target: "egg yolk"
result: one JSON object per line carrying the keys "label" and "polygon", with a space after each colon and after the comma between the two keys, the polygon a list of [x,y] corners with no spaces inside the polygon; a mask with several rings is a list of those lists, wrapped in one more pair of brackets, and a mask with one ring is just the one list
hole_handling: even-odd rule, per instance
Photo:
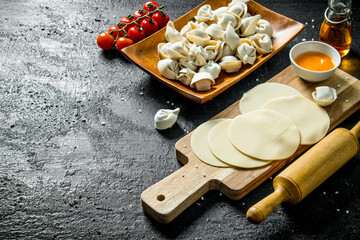
{"label": "egg yolk", "polygon": [[325,71],[333,69],[335,65],[332,58],[325,54],[318,52],[307,52],[300,55],[294,59],[295,63],[304,68],[314,71]]}

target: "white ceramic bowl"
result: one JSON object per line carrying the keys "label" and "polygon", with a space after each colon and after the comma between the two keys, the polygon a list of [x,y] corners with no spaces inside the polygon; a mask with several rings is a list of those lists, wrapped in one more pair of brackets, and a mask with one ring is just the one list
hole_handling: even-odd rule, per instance
{"label": "white ceramic bowl", "polygon": [[[341,61],[340,55],[336,49],[330,45],[322,42],[316,41],[308,41],[306,42],[302,42],[295,45],[290,51],[289,55],[292,66],[294,70],[298,75],[298,76],[307,81],[312,82],[318,82],[323,81],[327,79],[333,75],[336,69],[340,65]],[[329,56],[333,59],[335,67],[333,69],[325,71],[314,71],[306,69],[302,67],[295,63],[294,59],[300,55],[306,52],[320,52]]]}

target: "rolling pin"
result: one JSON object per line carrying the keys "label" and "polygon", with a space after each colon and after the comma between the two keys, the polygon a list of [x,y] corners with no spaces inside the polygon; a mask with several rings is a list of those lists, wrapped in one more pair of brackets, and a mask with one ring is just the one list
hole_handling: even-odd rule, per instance
{"label": "rolling pin", "polygon": [[320,141],[277,176],[275,177],[273,182],[274,192],[253,206],[248,210],[246,215],[249,221],[253,223],[261,223],[283,202],[287,202],[291,204],[297,204],[311,192],[340,168],[356,154],[359,148],[360,128],[360,120],[350,131],[343,128],[337,128]]}

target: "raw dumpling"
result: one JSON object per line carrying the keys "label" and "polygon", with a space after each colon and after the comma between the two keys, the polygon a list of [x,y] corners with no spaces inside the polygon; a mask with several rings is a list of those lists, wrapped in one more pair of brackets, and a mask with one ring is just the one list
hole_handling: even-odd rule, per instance
{"label": "raw dumpling", "polygon": [[185,59],[179,59],[179,64],[180,68],[188,68],[194,71],[196,71],[197,67],[197,66],[193,64],[191,60],[190,61]]}
{"label": "raw dumpling", "polygon": [[195,22],[191,21],[190,21],[180,30],[180,34],[185,37],[187,32],[191,31],[198,28],[198,26]]}
{"label": "raw dumpling", "polygon": [[197,66],[204,66],[206,63],[207,57],[208,59],[208,54],[203,47],[199,46],[198,48],[194,43],[190,49],[189,56],[193,64]]}
{"label": "raw dumpling", "polygon": [[159,130],[164,130],[172,127],[175,123],[178,117],[180,110],[180,108],[177,108],[173,110],[167,109],[161,109],[158,111],[157,112],[154,117],[154,127]]}
{"label": "raw dumpling", "polygon": [[184,84],[184,85],[189,86],[193,77],[195,74],[195,72],[189,68],[183,68],[179,71],[179,75],[177,76],[177,80],[178,80]]}
{"label": "raw dumpling", "polygon": [[227,12],[223,13],[217,23],[224,31],[227,27],[229,22],[231,22],[235,30],[236,30],[240,27],[241,23],[241,20],[239,16],[234,14],[230,12]]}
{"label": "raw dumpling", "polygon": [[250,0],[231,0],[233,1],[229,3],[228,6],[230,6],[241,3],[246,3]]}
{"label": "raw dumpling", "polygon": [[217,40],[221,40],[223,39],[224,31],[218,24],[211,24],[206,30],[206,32],[212,39]]}
{"label": "raw dumpling", "polygon": [[234,56],[234,55],[236,51],[237,50],[232,50],[228,44],[225,44],[223,48],[222,57],[229,56]]}
{"label": "raw dumpling", "polygon": [[169,59],[164,59],[159,61],[158,64],[158,68],[161,74],[165,77],[169,79],[176,79],[179,69],[178,62],[175,60],[170,59],[168,58]]}
{"label": "raw dumpling", "polygon": [[225,43],[221,41],[210,40],[210,41],[202,45],[202,46],[208,54],[208,56],[207,60],[212,60],[217,61],[222,55],[223,47]]}
{"label": "raw dumpling", "polygon": [[173,110],[167,109],[161,109],[155,114],[154,119],[154,127],[159,130],[164,130],[172,127],[175,123],[178,117],[179,111],[180,113],[180,108],[177,108]]}
{"label": "raw dumpling", "polygon": [[197,28],[200,29],[204,30],[205,32],[206,30],[209,26],[209,25],[204,22],[200,22],[196,21],[195,23],[197,24]]}
{"label": "raw dumpling", "polygon": [[187,59],[189,55],[188,50],[183,41],[179,41],[169,45],[164,51],[166,55],[170,58],[175,60],[180,59]]}
{"label": "raw dumpling", "polygon": [[158,54],[161,60],[162,59],[169,58],[169,56],[167,54],[168,47],[172,44],[169,42],[167,43],[159,43],[158,46]]}
{"label": "raw dumpling", "polygon": [[336,89],[333,88],[328,86],[319,86],[321,87],[316,87],[315,91],[312,92],[312,96],[314,101],[320,106],[327,106],[333,103],[337,98],[337,93]]}
{"label": "raw dumpling", "polygon": [[221,16],[225,11],[226,13],[226,11],[228,7],[224,6],[219,8],[218,8],[213,11],[213,13],[216,19],[222,18],[221,17]]}
{"label": "raw dumpling", "polygon": [[227,56],[223,57],[221,62],[219,64],[223,70],[224,70],[228,73],[232,73],[237,72],[240,70],[242,63],[242,62],[235,57],[233,56]]}
{"label": "raw dumpling", "polygon": [[180,41],[182,41],[183,38],[181,34],[175,29],[174,24],[172,21],[169,21],[167,24],[166,28],[165,37],[168,42],[174,43]]}
{"label": "raw dumpling", "polygon": [[257,29],[257,24],[261,17],[260,15],[254,15],[256,16],[246,17],[243,19],[242,19],[240,28],[241,36],[241,37],[245,37],[250,36],[255,34]]}
{"label": "raw dumpling", "polygon": [[239,45],[240,39],[238,35],[235,31],[234,26],[233,28],[232,22],[229,22],[224,34],[223,38],[225,43],[229,45],[229,46],[233,51],[236,50],[237,46]]}
{"label": "raw dumpling", "polygon": [[237,3],[235,3],[231,5],[229,5],[226,11],[226,12],[230,12],[234,14],[239,16],[241,19],[245,17],[246,14],[248,9],[246,3],[240,1]]}
{"label": "raw dumpling", "polygon": [[246,13],[245,17],[251,17],[250,13]]}
{"label": "raw dumpling", "polygon": [[206,72],[201,72],[195,74],[191,82],[190,87],[198,89],[196,90],[199,91],[207,91],[211,89],[211,86],[215,84],[215,81],[210,73]]}
{"label": "raw dumpling", "polygon": [[252,44],[250,40],[246,38],[242,38],[241,40],[240,38],[240,43],[236,51],[236,57],[237,57],[241,60],[243,64],[249,64],[253,65],[256,59],[256,50],[254,46]]}
{"label": "raw dumpling", "polygon": [[187,32],[186,35],[187,39],[195,44],[197,45],[195,46],[200,46],[206,42],[207,42],[211,39],[210,38],[206,32],[204,30],[200,29],[194,29],[194,30]]}
{"label": "raw dumpling", "polygon": [[182,41],[185,46],[187,50],[188,52],[193,44],[186,38],[183,38],[183,40]]}
{"label": "raw dumpling", "polygon": [[199,69],[199,72],[206,72],[210,73],[213,77],[215,79],[217,79],[221,71],[221,66],[213,61],[211,59],[207,64]]}
{"label": "raw dumpling", "polygon": [[269,53],[273,51],[273,48],[271,38],[266,34],[258,33],[250,37],[250,39],[255,47],[258,53],[261,54],[265,54]]}
{"label": "raw dumpling", "polygon": [[270,37],[272,37],[273,33],[273,29],[271,25],[267,20],[261,19],[257,22],[257,27],[256,32],[258,33],[262,33],[266,34]]}
{"label": "raw dumpling", "polygon": [[207,5],[202,6],[198,11],[197,14],[197,16],[195,16],[195,19],[200,22],[205,22],[214,20],[215,17],[212,11],[211,6],[207,4]]}

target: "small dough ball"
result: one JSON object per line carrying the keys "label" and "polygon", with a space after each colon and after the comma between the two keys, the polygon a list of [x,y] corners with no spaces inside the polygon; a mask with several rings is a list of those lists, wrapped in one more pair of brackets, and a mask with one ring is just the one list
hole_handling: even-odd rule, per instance
{"label": "small dough ball", "polygon": [[231,123],[228,132],[230,140],[235,147],[242,152],[257,159],[266,160],[281,160],[290,157],[297,149],[299,145],[300,139],[299,131],[295,124],[288,118],[282,114],[268,110],[258,110],[240,115],[234,118]]}
{"label": "small dough ball", "polygon": [[317,142],[323,138],[326,134],[330,126],[330,119],[326,111],[315,103],[308,99],[303,97],[297,96],[291,96],[287,97],[281,97],[273,99],[265,103],[262,109],[272,110],[282,114],[286,116],[293,121],[298,128],[300,132],[300,144],[307,145],[313,144]]}

